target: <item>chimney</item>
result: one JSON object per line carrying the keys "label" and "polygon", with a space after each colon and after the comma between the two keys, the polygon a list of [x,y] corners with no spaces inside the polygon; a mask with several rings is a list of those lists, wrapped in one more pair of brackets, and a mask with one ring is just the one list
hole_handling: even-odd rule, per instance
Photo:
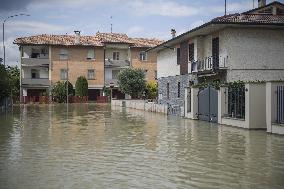
{"label": "chimney", "polygon": [[258,0],[258,8],[265,6],[266,6],[266,0]]}
{"label": "chimney", "polygon": [[171,33],[173,39],[174,38],[176,37],[176,30],[175,29],[171,29]]}
{"label": "chimney", "polygon": [[75,35],[75,44],[80,44],[80,31],[74,31]]}

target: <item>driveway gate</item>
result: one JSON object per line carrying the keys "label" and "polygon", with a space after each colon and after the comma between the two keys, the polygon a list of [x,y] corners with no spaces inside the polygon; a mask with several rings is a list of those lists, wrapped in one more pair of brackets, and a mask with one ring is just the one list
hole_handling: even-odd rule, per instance
{"label": "driveway gate", "polygon": [[212,122],[218,122],[218,94],[217,90],[211,87],[206,87],[208,88],[201,89],[199,90],[198,95],[198,116],[200,120]]}

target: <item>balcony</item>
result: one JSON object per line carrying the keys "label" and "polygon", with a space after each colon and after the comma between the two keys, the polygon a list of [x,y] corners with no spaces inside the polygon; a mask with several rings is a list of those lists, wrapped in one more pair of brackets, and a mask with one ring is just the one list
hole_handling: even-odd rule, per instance
{"label": "balcony", "polygon": [[128,60],[119,60],[105,59],[105,67],[126,67],[130,66],[130,61]]}
{"label": "balcony", "polygon": [[119,81],[116,79],[106,79],[105,81],[105,85],[107,86],[111,86],[109,85],[111,84],[115,86],[118,86],[117,82]]}
{"label": "balcony", "polygon": [[190,66],[189,66],[191,73],[200,74],[206,74],[215,73],[221,70],[226,69],[227,69],[228,56],[222,57],[214,57],[210,56],[212,57],[207,57],[201,60],[199,60],[191,62],[191,61],[189,62]]}
{"label": "balcony", "polygon": [[32,67],[36,66],[43,67],[47,67],[48,69],[49,65],[49,61],[50,63],[49,59],[45,58],[36,58],[22,57],[22,66],[27,67]]}
{"label": "balcony", "polygon": [[47,78],[22,78],[22,85],[28,85],[43,86],[49,86],[50,84],[50,80]]}

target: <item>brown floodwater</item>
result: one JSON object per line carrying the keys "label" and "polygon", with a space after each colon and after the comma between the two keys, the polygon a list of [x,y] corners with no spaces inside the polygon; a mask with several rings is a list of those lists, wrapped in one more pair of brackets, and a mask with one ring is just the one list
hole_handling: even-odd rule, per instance
{"label": "brown floodwater", "polygon": [[82,104],[74,104],[68,106],[68,114],[66,105],[28,105],[14,107],[12,112],[0,115],[0,188],[22,189],[45,188],[110,188],[114,189],[119,188],[123,189],[130,188],[153,188],[157,189],[178,188],[284,188],[284,136],[268,134],[264,131],[251,131],[199,121],[185,119],[129,109],[125,109],[117,107],[111,110],[110,105]]}

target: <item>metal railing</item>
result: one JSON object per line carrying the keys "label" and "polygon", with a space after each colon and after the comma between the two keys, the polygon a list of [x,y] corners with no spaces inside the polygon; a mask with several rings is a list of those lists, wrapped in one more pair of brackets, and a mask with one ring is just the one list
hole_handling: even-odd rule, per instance
{"label": "metal railing", "polygon": [[280,124],[284,124],[284,86],[277,86],[276,90],[277,100],[277,107],[276,105],[277,111],[276,111],[277,113],[277,117],[276,122]]}
{"label": "metal railing", "polygon": [[232,118],[245,119],[245,86],[243,85],[244,86],[232,87],[228,87],[225,93],[227,93],[227,101],[226,101],[228,109],[226,114],[224,115]]}
{"label": "metal railing", "polygon": [[209,57],[207,57],[201,60],[193,61],[194,62],[189,61],[189,64],[191,64],[191,72],[194,73],[203,72],[210,71],[208,72],[213,72],[220,69],[224,69],[227,68],[228,56],[222,56],[215,58],[211,56]]}

